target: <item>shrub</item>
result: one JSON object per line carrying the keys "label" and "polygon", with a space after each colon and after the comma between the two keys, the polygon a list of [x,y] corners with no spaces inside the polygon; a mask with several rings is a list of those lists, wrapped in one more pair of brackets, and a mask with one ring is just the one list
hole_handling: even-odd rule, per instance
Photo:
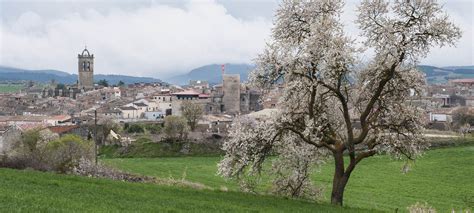
{"label": "shrub", "polygon": [[53,170],[62,173],[66,173],[71,172],[73,168],[77,166],[81,158],[90,160],[94,159],[93,142],[83,140],[79,137],[75,135],[66,135],[57,140],[52,141],[47,144],[48,163]]}
{"label": "shrub", "polygon": [[29,168],[42,171],[54,171],[62,173],[68,173],[76,166],[81,158],[90,159],[94,159],[93,147],[93,143],[89,141],[85,141],[78,136],[74,135],[67,135],[60,138],[55,134],[53,134],[48,130],[31,130],[23,133],[19,140],[12,145],[12,149],[7,152],[3,157],[0,166],[17,169],[22,169]]}
{"label": "shrub", "polygon": [[408,207],[407,208],[410,213],[436,213],[436,209],[435,209],[427,204],[428,203],[420,203],[418,202]]}
{"label": "shrub", "polygon": [[127,131],[129,133],[144,133],[144,127],[143,129],[142,125],[138,124],[132,124],[128,126]]}
{"label": "shrub", "polygon": [[146,137],[141,137],[139,138],[133,143],[137,144],[144,143],[148,143],[153,142],[150,138]]}
{"label": "shrub", "polygon": [[145,128],[149,133],[154,134],[159,134],[161,130],[161,126],[156,124],[147,124],[143,126],[145,127]]}
{"label": "shrub", "polygon": [[23,132],[19,135],[19,139],[17,140],[8,141],[9,150],[5,153],[0,166],[11,168],[19,169],[32,168],[38,170],[49,170],[50,168],[46,161],[46,155],[47,157],[45,146],[49,141],[57,138],[58,136],[48,130],[34,129]]}

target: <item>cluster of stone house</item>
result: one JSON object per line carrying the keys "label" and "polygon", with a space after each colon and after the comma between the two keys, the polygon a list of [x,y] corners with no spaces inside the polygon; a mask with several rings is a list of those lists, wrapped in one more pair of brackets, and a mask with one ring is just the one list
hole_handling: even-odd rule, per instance
{"label": "cluster of stone house", "polygon": [[153,120],[161,119],[169,115],[181,115],[181,109],[183,102],[188,101],[201,105],[205,114],[230,114],[228,115],[244,114],[260,110],[262,107],[259,101],[260,95],[257,91],[251,89],[244,84],[241,84],[239,75],[224,75],[223,83],[212,87],[206,82],[196,81],[191,81],[189,85],[185,88],[180,87],[166,88],[162,88],[154,93],[140,96],[142,97],[120,107],[103,111],[104,115],[119,119],[127,119],[134,120],[138,119]]}
{"label": "cluster of stone house", "polygon": [[425,85],[421,99],[409,100],[421,108],[425,110],[429,127],[442,129],[452,121],[452,116],[455,111],[461,107],[474,108],[474,79],[457,79],[448,81],[448,84],[443,84]]}
{"label": "cluster of stone house", "polygon": [[[79,124],[93,122],[96,114],[99,118],[108,118],[118,121],[128,122],[141,121],[156,121],[170,115],[182,115],[181,110],[184,102],[191,102],[201,105],[205,115],[203,119],[207,121],[209,125],[208,129],[213,129],[217,132],[227,128],[235,115],[244,114],[260,115],[264,112],[270,112],[277,107],[284,85],[277,85],[262,97],[260,92],[241,82],[240,75],[223,74],[221,84],[211,85],[206,81],[192,80],[185,86],[169,85],[161,82],[151,83],[136,83],[120,87],[106,87],[94,85],[93,81],[94,65],[94,56],[85,48],[82,53],[78,55],[78,80],[76,84],[60,88],[53,82],[49,87],[41,88],[31,87],[25,91],[13,94],[0,94],[0,136],[7,136],[16,131],[21,131],[33,127],[40,127],[47,128],[58,134],[73,131],[82,125]],[[451,122],[452,113],[459,107],[469,107],[474,108],[474,79],[457,79],[443,85],[426,85],[421,98],[408,100],[425,110],[427,120],[433,124]],[[273,109],[264,111],[261,109]]]}

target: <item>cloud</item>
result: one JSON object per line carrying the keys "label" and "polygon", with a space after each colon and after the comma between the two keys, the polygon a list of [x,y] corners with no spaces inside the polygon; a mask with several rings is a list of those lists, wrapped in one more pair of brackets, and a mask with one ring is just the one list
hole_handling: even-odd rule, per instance
{"label": "cloud", "polygon": [[474,36],[473,32],[474,24],[474,2],[471,0],[444,0],[440,2],[449,16],[451,21],[462,30],[462,36],[461,38],[454,47],[449,47],[433,48],[427,57],[422,61],[424,64],[428,64],[436,66],[459,65],[474,65],[474,45],[473,40]]}
{"label": "cloud", "polygon": [[[169,2],[160,0],[152,1],[143,0],[131,1],[126,0],[112,1],[95,0],[85,1],[68,0],[64,1],[7,1],[2,3],[0,19],[0,65],[34,69],[43,69],[47,68],[63,70],[72,73],[77,72],[77,54],[81,52],[85,44],[96,57],[95,69],[97,73],[120,74],[164,78],[176,75],[202,65],[213,63],[250,63],[263,48],[270,34],[273,18],[272,14],[278,5],[278,0],[245,1],[203,0],[194,1],[182,0]],[[453,21],[464,31],[463,37],[455,47],[434,48],[422,63],[439,66],[456,65],[474,65],[473,42],[473,2],[469,0],[441,0]],[[356,17],[355,9],[359,1],[349,0],[341,19],[346,26],[346,32],[354,38],[359,34],[354,21]]]}
{"label": "cloud", "polygon": [[10,66],[34,69],[54,68],[72,73],[76,73],[77,55],[86,45],[91,52],[95,54],[95,69],[97,73],[124,74],[162,78],[174,75],[180,71],[184,72],[201,65],[212,63],[249,63],[263,48],[266,40],[270,34],[271,22],[262,18],[248,19],[243,20],[230,15],[222,5],[212,1],[189,1],[182,7],[175,7],[159,4],[153,4],[148,7],[143,7],[132,10],[113,8],[105,12],[89,9],[79,12],[69,13],[60,18],[51,19],[43,18],[36,13],[31,11],[23,13],[16,19],[11,22],[0,25],[1,43],[0,64]]}
{"label": "cloud", "polygon": [[[473,17],[474,3],[472,0],[438,0],[439,4],[443,6],[443,10],[449,15],[451,21],[462,30],[463,33],[461,39],[457,42],[455,46],[433,47],[425,58],[420,58],[420,64],[424,64],[436,66],[467,66],[474,65],[474,45],[473,40],[474,36],[472,31],[474,27],[474,15]],[[346,32],[351,38],[355,39],[359,42],[365,39],[357,36],[360,35],[360,31],[354,22],[357,18],[357,14],[356,10],[360,1],[356,0],[347,0],[344,10],[344,14],[341,16],[341,20],[345,27]],[[369,60],[373,55],[373,49],[369,49],[362,55],[362,60]]]}

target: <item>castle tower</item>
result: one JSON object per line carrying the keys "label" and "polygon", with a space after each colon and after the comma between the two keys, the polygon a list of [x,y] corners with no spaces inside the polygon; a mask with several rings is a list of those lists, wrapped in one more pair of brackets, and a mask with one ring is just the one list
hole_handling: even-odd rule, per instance
{"label": "castle tower", "polygon": [[85,48],[80,55],[79,53],[78,56],[78,88],[81,89],[88,90],[93,89],[94,83],[93,77],[94,65],[94,55],[89,53],[89,51]]}
{"label": "castle tower", "polygon": [[224,74],[223,77],[223,99],[224,109],[227,113],[232,114],[238,114],[240,111],[240,75],[238,74]]}

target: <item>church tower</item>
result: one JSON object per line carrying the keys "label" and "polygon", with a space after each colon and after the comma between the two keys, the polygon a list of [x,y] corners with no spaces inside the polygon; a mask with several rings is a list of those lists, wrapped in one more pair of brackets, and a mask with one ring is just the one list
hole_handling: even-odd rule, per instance
{"label": "church tower", "polygon": [[81,54],[78,54],[78,88],[80,89],[89,90],[93,89],[94,83],[93,77],[94,65],[94,55],[89,53],[89,52],[86,47],[82,52]]}

